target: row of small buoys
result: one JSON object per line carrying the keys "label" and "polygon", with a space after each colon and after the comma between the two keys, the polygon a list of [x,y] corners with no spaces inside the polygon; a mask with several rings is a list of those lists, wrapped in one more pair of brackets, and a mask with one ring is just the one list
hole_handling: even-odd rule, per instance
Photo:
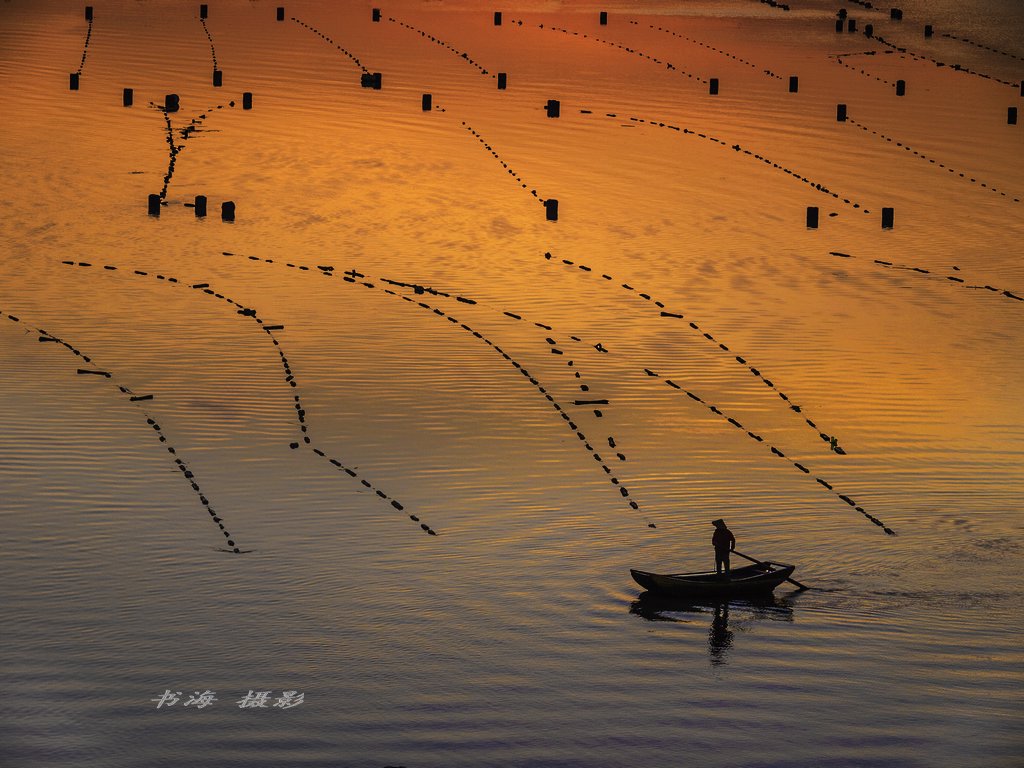
{"label": "row of small buoys", "polygon": [[974,41],[965,37],[955,35],[948,33],[942,33],[940,36],[970,45],[1004,56],[1020,61],[1024,61],[1024,57],[998,49],[988,45]]}
{"label": "row of small buoys", "polygon": [[213,38],[207,24],[206,5],[201,5],[200,20],[209,42],[211,53],[213,68],[213,87],[221,87],[223,83],[222,76],[223,74],[219,67]]}
{"label": "row of small buoys", "polygon": [[[823,441],[831,444],[833,437],[819,431],[818,425],[802,414],[802,407],[796,404],[757,368],[749,364],[746,358],[737,355],[724,343],[703,329],[697,323],[690,321],[689,326],[722,351],[734,357],[735,361],[746,368],[787,403],[789,409],[801,415],[807,425],[816,432]],[[635,287],[627,283],[620,283],[621,288],[635,294],[645,301],[659,308],[661,317],[676,319],[686,319],[682,313],[668,311],[664,303],[653,298],[650,294],[638,291]],[[566,259],[556,260],[549,251],[544,254],[545,261],[553,264],[557,262],[569,267],[573,267],[580,271],[589,275],[597,275],[591,267]],[[610,275],[601,273],[600,278],[612,283],[617,281]],[[834,451],[840,454],[846,454],[842,448],[835,446]]]}
{"label": "row of small buoys", "polygon": [[949,173],[1009,199],[1016,203],[1021,203],[1020,197],[1011,197],[1004,191],[1000,190],[965,173],[948,166],[914,149],[910,146],[887,135],[872,129],[865,125],[856,121],[847,115],[845,121],[865,132],[874,135],[887,142]]}
{"label": "row of small buoys", "polygon": [[[1013,82],[966,67],[960,64],[948,64],[933,57],[921,53],[910,51],[906,48],[897,45],[879,35],[874,35],[873,39],[891,49],[907,55],[915,61],[930,61],[938,67],[948,67],[954,71],[962,72],[1006,85],[1014,88],[1018,87],[1019,82]],[[925,28],[925,37],[932,37],[932,26],[928,24]]]}
{"label": "row of small buoys", "polygon": [[[331,38],[317,29],[295,17],[291,17],[293,21],[316,35],[329,44],[334,46],[354,63],[362,71],[361,86],[381,90],[381,73],[371,73],[369,69],[362,64],[361,60],[349,51],[338,44]],[[369,74],[370,79],[366,80]]]}
{"label": "row of small buoys", "polygon": [[[175,448],[169,443],[165,434],[159,424],[138,403],[154,399],[152,395],[139,395],[126,386],[117,383],[110,372],[98,368],[78,368],[78,374],[91,374],[110,381],[123,394],[128,396],[128,402],[140,409],[148,424],[155,432],[158,438],[172,457],[177,469],[181,472],[192,488],[225,538],[228,546],[238,555],[241,551],[226,528],[221,517],[212,507],[196,480],[194,474],[185,462],[178,456]],[[40,328],[35,328],[17,316],[7,314],[9,319],[37,332],[39,342],[53,342],[65,348],[87,363],[92,363],[91,358],[83,354],[80,350],[61,338]],[[92,266],[85,262],[63,261],[65,265]]]}
{"label": "row of small buoys", "polygon": [[[715,96],[718,92],[718,78],[707,79],[687,71],[671,63],[632,48],[624,44],[560,27],[548,25],[539,24],[538,28],[591,40],[648,60],[659,65],[663,65],[669,70],[674,71],[685,77],[709,86],[709,93]],[[524,25],[522,21],[514,22],[520,26]]]}
{"label": "row of small buoys", "polygon": [[894,51],[886,50],[888,51],[867,51],[851,53],[836,54],[832,55],[833,59],[842,66],[854,72],[875,80],[879,82],[895,88],[896,83],[864,69],[845,62],[843,58],[857,56],[873,56],[879,53],[886,54],[894,53]]}
{"label": "row of small buoys", "polygon": [[79,65],[76,71],[69,74],[69,90],[79,90],[80,86],[80,78],[85,64],[92,33],[93,25],[93,6],[85,6],[85,19],[87,22],[87,32]]}
{"label": "row of small buoys", "polygon": [[[529,189],[527,184],[523,181],[522,177],[505,162],[493,147],[474,128],[462,120],[461,125],[499,162],[509,175],[517,181],[524,190]],[[545,208],[546,219],[550,221],[558,221],[558,200],[553,198],[543,198],[539,196],[536,189],[530,189],[531,194],[543,204]]]}
{"label": "row of small buoys", "polygon": [[[365,275],[353,269],[342,274],[342,280],[347,283],[364,287],[371,290],[377,290],[415,306],[458,327],[493,349],[507,361],[539,391],[558,413],[591,455],[602,467],[623,498],[632,509],[639,511],[639,505],[606,465],[603,458],[592,445],[566,411],[554,398],[550,393],[522,364],[512,358],[508,353],[470,325],[462,322],[450,314],[424,301],[420,301],[417,297],[423,293],[423,289],[411,296],[406,295],[386,287],[381,287],[364,279]],[[331,268],[320,268],[313,270],[307,266],[288,263],[288,267],[311,272],[315,271],[325,277],[331,278],[335,275]],[[250,256],[249,260],[273,263],[273,260]],[[656,527],[653,522],[647,521],[648,527]],[[234,256],[229,251],[225,255]]]}
{"label": "row of small buoys", "polygon": [[[731,149],[738,153],[748,156],[788,175],[806,184],[817,191],[830,196],[866,214],[870,213],[869,209],[862,207],[860,203],[844,197],[825,186],[812,180],[796,171],[774,162],[766,157],[745,148],[738,144],[730,144],[722,139],[697,131],[656,120],[631,116],[627,119],[633,122],[671,130],[687,135],[694,136]],[[604,113],[607,118],[622,119],[617,113]],[[582,109],[580,114],[595,114],[590,110]],[[839,105],[842,109],[842,119],[845,119],[845,105]]]}
{"label": "row of small buoys", "polygon": [[[684,394],[692,400],[702,405],[718,417],[745,434],[751,439],[768,447],[773,455],[791,464],[802,473],[808,476],[812,475],[811,470],[801,463],[790,458],[782,451],[764,439],[764,437],[749,430],[735,418],[727,416],[720,408],[709,403],[698,394],[686,389],[671,379],[661,379],[667,386]],[[834,490],[833,486],[820,478],[814,478],[818,483],[829,490],[838,498],[854,508],[859,513],[890,535],[895,535],[894,531],[885,525],[881,520],[867,512],[847,495],[840,494]],[[661,378],[658,373],[649,369],[645,369],[645,373],[650,377]]]}
{"label": "row of small buoys", "polygon": [[425,31],[394,17],[389,16],[388,21],[399,25],[411,31],[418,33],[422,38],[430,41],[448,50],[462,60],[473,66],[479,70],[480,74],[487,76],[495,77],[496,76],[474,59],[466,52],[456,48],[449,43]]}
{"label": "row of small buoys", "polygon": [[[763,74],[776,79],[783,80],[782,76],[769,69],[762,68],[758,65],[746,59],[697,39],[684,35],[670,29],[649,24],[647,28],[665,33],[677,38],[682,39],[700,46],[750,67]],[[639,26],[641,24],[634,20],[630,20],[630,24]],[[791,88],[791,93],[796,91]]]}
{"label": "row of small buoys", "polygon": [[[286,384],[294,390],[293,394],[294,408],[303,443],[310,447],[317,455],[326,459],[335,467],[357,480],[396,510],[404,512],[404,506],[365,479],[359,477],[358,473],[325,453],[311,444],[306,421],[306,411],[297,390],[297,384],[294,373],[277,337],[275,331],[283,330],[283,325],[267,324],[255,310],[213,289],[209,283],[186,283],[177,278],[136,269],[131,271],[133,275],[151,277],[164,282],[185,286],[231,305],[239,316],[250,318],[266,333],[275,347],[284,371]],[[428,526],[421,523],[421,528],[431,535],[438,535]],[[119,268],[114,265],[109,265],[104,268],[112,271]],[[290,448],[297,449],[300,443],[292,443]],[[78,263],[77,266],[93,266],[87,263]],[[420,522],[419,517],[409,516],[416,522]],[[75,264],[75,262],[62,262],[66,264]]]}
{"label": "row of small buoys", "polygon": [[788,3],[779,2],[779,0],[760,0],[761,3],[769,6],[773,8],[787,12],[791,10]]}
{"label": "row of small buoys", "polygon": [[[919,274],[939,277],[968,289],[983,290],[1017,301],[1024,301],[1024,297],[1011,291],[993,286],[989,284],[980,285],[968,284],[966,280],[958,275],[950,274],[943,274],[921,267],[897,264],[889,261],[874,258],[871,263],[889,270],[897,270],[913,272]],[[857,258],[849,254],[830,250],[829,255],[845,259]],[[960,271],[958,267],[954,266],[953,271]]]}

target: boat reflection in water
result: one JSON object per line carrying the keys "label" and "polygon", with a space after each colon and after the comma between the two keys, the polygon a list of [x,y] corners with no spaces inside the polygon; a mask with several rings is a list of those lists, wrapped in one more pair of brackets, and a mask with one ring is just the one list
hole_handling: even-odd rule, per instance
{"label": "boat reflection in water", "polygon": [[647,590],[631,603],[630,612],[650,621],[686,623],[690,624],[698,622],[695,616],[711,614],[711,621],[708,632],[708,645],[709,659],[712,665],[725,664],[727,655],[733,644],[734,631],[729,628],[730,612],[743,623],[762,621],[794,622],[792,602],[787,598],[769,595],[761,597],[715,601],[700,602],[690,599],[667,597]]}

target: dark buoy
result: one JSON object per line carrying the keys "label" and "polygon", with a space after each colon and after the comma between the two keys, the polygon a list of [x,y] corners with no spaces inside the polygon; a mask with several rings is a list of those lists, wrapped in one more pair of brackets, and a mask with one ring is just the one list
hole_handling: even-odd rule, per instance
{"label": "dark buoy", "polygon": [[123,88],[123,107],[131,107],[133,104],[133,88]]}
{"label": "dark buoy", "polygon": [[890,19],[896,21],[902,21],[903,13],[901,9],[897,8],[890,8]]}
{"label": "dark buoy", "polygon": [[709,95],[717,95],[719,92],[719,82],[718,78],[711,78],[709,81]]}
{"label": "dark buoy", "polygon": [[599,17],[599,25],[607,25],[608,19],[608,15],[606,11],[601,11]]}
{"label": "dark buoy", "polygon": [[548,118],[558,118],[560,115],[560,103],[558,100],[548,99],[546,106],[546,113]]}
{"label": "dark buoy", "polygon": [[372,11],[372,22],[379,22],[381,18],[381,10],[378,8],[374,8]]}
{"label": "dark buoy", "polygon": [[93,21],[93,6],[85,6],[85,21]]}
{"label": "dark buoy", "polygon": [[924,26],[924,38],[931,38],[933,35],[933,26],[930,24]]}
{"label": "dark buoy", "polygon": [[199,218],[207,216],[207,197],[203,195],[198,195],[195,197],[194,208],[195,216]]}
{"label": "dark buoy", "polygon": [[864,35],[867,37],[873,37],[873,24],[865,24]]}
{"label": "dark buoy", "polygon": [[372,88],[376,90],[381,90],[382,86],[382,73],[378,72],[374,72],[372,75]]}
{"label": "dark buoy", "polygon": [[285,21],[285,11],[284,7],[277,7],[276,12],[276,21]]}
{"label": "dark buoy", "polygon": [[1018,111],[1017,107],[1011,107],[1008,107],[1007,114],[1007,124],[1012,125],[1017,125]]}
{"label": "dark buoy", "polygon": [[904,80],[897,80],[895,86],[896,96],[904,96],[906,91],[906,84]]}
{"label": "dark buoy", "polygon": [[167,94],[165,97],[165,103],[164,110],[170,113],[177,112],[180,107],[179,98],[177,94]]}
{"label": "dark buoy", "polygon": [[843,20],[847,18],[847,10],[845,9],[840,9],[837,13],[838,19]]}
{"label": "dark buoy", "polygon": [[243,94],[242,105],[244,110],[252,110],[252,92],[244,92]]}
{"label": "dark buoy", "polygon": [[222,70],[214,69],[213,72],[213,87],[221,87],[223,80],[223,74]]}
{"label": "dark buoy", "polygon": [[856,19],[850,17],[847,21],[847,29],[849,33],[856,32]]}
{"label": "dark buoy", "polygon": [[494,26],[501,26],[502,22],[502,14],[499,10],[494,13]]}
{"label": "dark buoy", "polygon": [[[501,90],[506,89],[507,85],[507,73],[499,72],[497,75],[497,88]],[[1024,93],[1024,82],[1022,82],[1022,93]]]}
{"label": "dark buoy", "polygon": [[362,88],[371,88],[373,85],[373,77],[372,73],[366,72],[361,74],[360,82]]}
{"label": "dark buoy", "polygon": [[894,225],[894,209],[890,207],[882,207],[882,229],[893,229]]}
{"label": "dark buoy", "polygon": [[432,108],[432,94],[426,93],[422,94],[422,98],[421,107],[422,111],[430,111]]}
{"label": "dark buoy", "polygon": [[847,104],[837,104],[836,117],[837,121],[841,122],[845,122],[847,118]]}
{"label": "dark buoy", "polygon": [[546,220],[551,221],[558,221],[558,199],[546,199],[544,203],[546,214]]}
{"label": "dark buoy", "polygon": [[1024,80],[1022,80],[1020,84],[1020,94],[1023,98],[1024,96]]}
{"label": "dark buoy", "polygon": [[235,219],[235,203],[232,201],[226,201],[222,203],[221,217],[224,222],[233,222]]}
{"label": "dark buoy", "polygon": [[205,4],[200,4],[200,18],[205,20],[208,16],[208,6]]}
{"label": "dark buoy", "polygon": [[842,33],[844,30],[843,18],[838,18],[835,23],[835,31],[838,33]]}
{"label": "dark buoy", "polygon": [[798,93],[798,76],[789,76],[789,93]]}
{"label": "dark buoy", "polygon": [[808,229],[818,229],[819,207],[808,206],[806,209],[806,225]]}
{"label": "dark buoy", "polygon": [[152,216],[160,216],[161,200],[159,194],[150,194],[148,197],[148,214]]}
{"label": "dark buoy", "polygon": [[80,74],[76,72],[77,73],[70,73],[69,78],[69,89],[75,91],[79,90]]}

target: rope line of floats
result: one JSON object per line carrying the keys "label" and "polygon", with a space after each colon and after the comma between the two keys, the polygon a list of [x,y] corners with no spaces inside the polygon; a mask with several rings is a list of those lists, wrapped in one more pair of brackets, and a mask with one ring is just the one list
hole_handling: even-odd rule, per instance
{"label": "rope line of floats", "polygon": [[[648,29],[659,31],[695,44],[703,47],[731,59],[748,66],[760,73],[782,81],[783,77],[769,69],[760,67],[756,64],[746,59],[697,39],[682,34],[667,28],[648,24]],[[631,19],[629,23],[633,25],[640,26],[640,22]]]}

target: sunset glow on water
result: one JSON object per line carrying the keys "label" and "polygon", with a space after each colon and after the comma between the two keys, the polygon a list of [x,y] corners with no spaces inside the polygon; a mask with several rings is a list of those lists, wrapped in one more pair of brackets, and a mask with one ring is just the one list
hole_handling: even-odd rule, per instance
{"label": "sunset glow on water", "polygon": [[[3,523],[0,764],[16,766],[951,766],[1015,766],[1021,763],[1024,445],[1024,122],[1024,11],[1012,0],[903,2],[899,14],[853,1],[647,0],[614,4],[403,0],[384,6],[303,0],[231,0],[207,3],[113,0],[89,6],[55,0],[8,0],[0,5],[0,363],[0,519]],[[725,518],[745,555],[793,564],[806,592],[784,583],[766,600],[655,600],[630,578],[630,568],[669,573],[712,570],[711,520]]]}

